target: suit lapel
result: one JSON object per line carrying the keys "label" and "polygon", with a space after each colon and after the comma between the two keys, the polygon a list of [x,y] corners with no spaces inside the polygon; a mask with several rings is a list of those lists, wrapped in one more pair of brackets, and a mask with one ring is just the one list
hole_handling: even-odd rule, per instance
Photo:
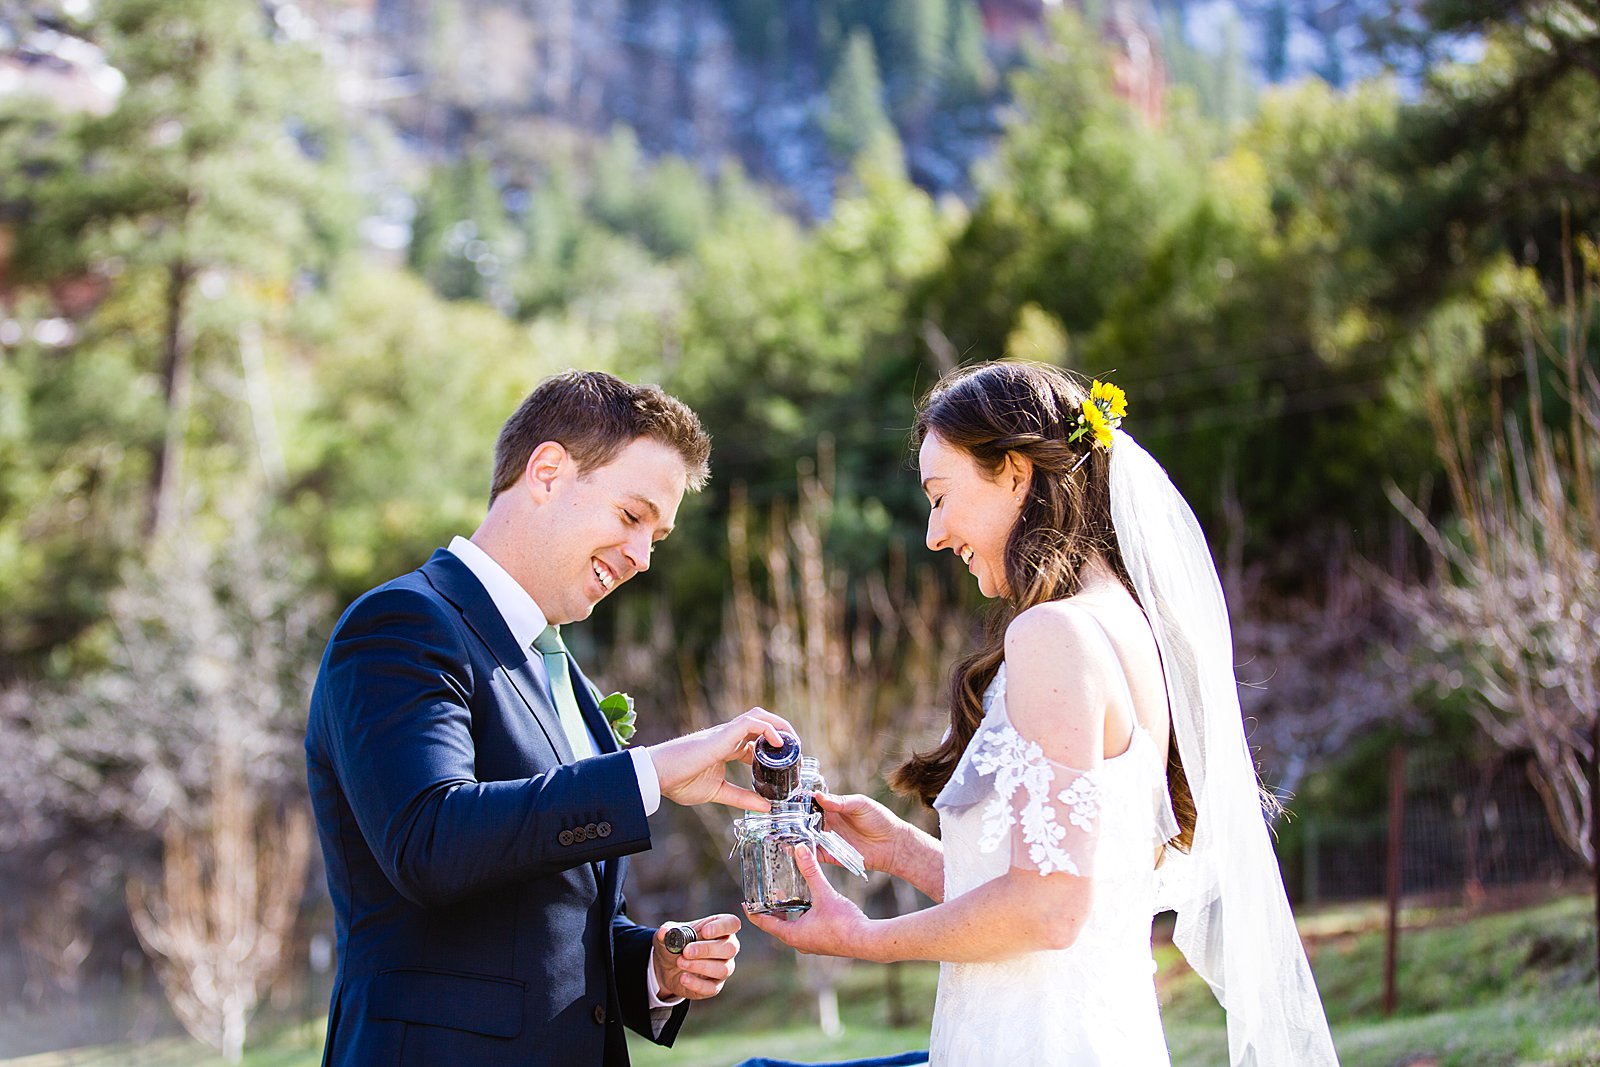
{"label": "suit lapel", "polygon": [[[576,758],[551,694],[544,658],[518,645],[498,608],[471,570],[450,551],[440,548],[421,569],[430,584],[462,613],[464,620],[495,657],[522,698],[532,716],[563,763],[573,763]],[[605,755],[620,748],[593,694],[593,688],[569,654],[568,662],[578,706],[598,752]],[[592,860],[590,866],[603,900],[608,892],[614,903],[617,886],[607,881],[619,865]]]}
{"label": "suit lapel", "polygon": [[459,610],[467,624],[491,652],[526,705],[530,713],[563,763],[573,762],[575,757],[554,704],[542,658],[519,646],[492,599],[468,567],[446,549],[437,549],[421,570],[432,586]]}

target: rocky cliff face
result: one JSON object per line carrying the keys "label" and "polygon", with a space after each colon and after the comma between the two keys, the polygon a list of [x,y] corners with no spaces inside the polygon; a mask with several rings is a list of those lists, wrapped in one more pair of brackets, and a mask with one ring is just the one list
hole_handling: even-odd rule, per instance
{"label": "rocky cliff face", "polygon": [[413,90],[388,109],[404,132],[429,154],[454,155],[488,136],[509,137],[518,156],[569,150],[621,123],[632,127],[650,154],[677,154],[707,165],[735,157],[752,172],[794,190],[807,203],[826,202],[829,187],[809,188],[832,172],[816,120],[818,82],[802,64],[782,79],[739,54],[720,4],[696,0],[378,0],[372,24],[377,78],[401,80]]}
{"label": "rocky cliff face", "polygon": [[[990,70],[983,94],[956,97],[942,88],[953,47],[965,48],[966,63],[1004,63],[1007,50],[984,40],[982,4],[969,0],[598,0],[369,0],[372,79],[405,90],[388,94],[386,110],[412,142],[429,154],[453,155],[490,135],[520,156],[567,149],[622,122],[633,128],[647,153],[683,155],[709,169],[731,157],[754,175],[785,191],[802,215],[824,213],[839,174],[847,165],[825,130],[829,86],[849,36],[857,29],[872,38],[878,61],[871,88],[896,126],[915,179],[935,191],[961,190],[973,158],[988,147],[1005,87]],[[1036,25],[1046,9],[1041,0],[1021,4]]]}
{"label": "rocky cliff face", "polygon": [[[971,163],[990,149],[1005,99],[1004,71],[1060,0],[560,0],[301,0],[299,6],[365,24],[369,77],[389,90],[375,94],[407,140],[428,158],[448,158],[492,140],[494,153],[537,163],[544,152],[569,152],[620,123],[632,126],[647,153],[682,155],[709,170],[728,158],[784,192],[803,215],[824,214],[846,160],[828,134],[829,99],[852,33],[865,34],[877,59],[871,85],[902,143],[913,178],[932,192],[964,192]],[[1333,6],[1311,0],[1076,0],[1088,19],[1111,39],[1117,84],[1152,121],[1159,121],[1173,49],[1193,49],[1247,65],[1257,82],[1316,74],[1344,77],[1361,68],[1362,21],[1391,0],[1352,0]]]}

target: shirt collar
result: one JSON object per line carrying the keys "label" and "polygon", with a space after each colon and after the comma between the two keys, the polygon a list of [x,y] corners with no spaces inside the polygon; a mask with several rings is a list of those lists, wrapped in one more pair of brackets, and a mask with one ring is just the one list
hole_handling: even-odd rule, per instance
{"label": "shirt collar", "polygon": [[467,566],[483,585],[520,647],[527,650],[549,624],[545,615],[527,591],[486,552],[472,541],[456,535],[447,549]]}

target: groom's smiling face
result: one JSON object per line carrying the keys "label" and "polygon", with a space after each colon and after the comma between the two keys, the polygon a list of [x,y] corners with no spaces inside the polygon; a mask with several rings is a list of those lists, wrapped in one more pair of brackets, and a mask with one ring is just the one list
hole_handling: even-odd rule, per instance
{"label": "groom's smiling face", "polygon": [[610,463],[580,472],[570,453],[554,442],[543,443],[530,458],[523,484],[535,504],[533,529],[529,529],[529,569],[524,583],[549,622],[560,624],[588,618],[597,602],[650,565],[652,550],[673,528],[688,481],[688,471],[680,453],[655,439],[640,437],[624,447]]}

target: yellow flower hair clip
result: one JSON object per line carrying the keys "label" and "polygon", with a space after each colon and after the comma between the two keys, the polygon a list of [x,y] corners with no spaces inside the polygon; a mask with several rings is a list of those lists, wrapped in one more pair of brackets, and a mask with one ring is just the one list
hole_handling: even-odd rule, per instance
{"label": "yellow flower hair clip", "polygon": [[[1068,444],[1090,437],[1090,445],[1109,450],[1113,439],[1113,431],[1119,427],[1127,409],[1126,396],[1122,389],[1110,383],[1094,380],[1088,397],[1082,404],[1074,430],[1067,437]],[[1073,473],[1086,462],[1090,453],[1086,451],[1072,468]]]}

